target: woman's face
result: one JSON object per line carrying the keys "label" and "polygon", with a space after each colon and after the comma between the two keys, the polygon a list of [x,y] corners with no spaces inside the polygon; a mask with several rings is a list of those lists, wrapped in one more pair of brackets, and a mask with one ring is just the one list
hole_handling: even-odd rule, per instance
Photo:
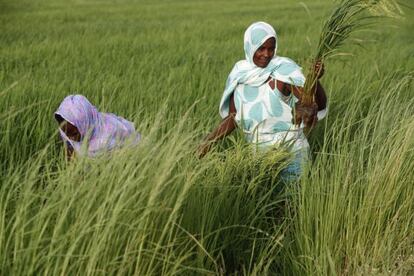
{"label": "woman's face", "polygon": [[67,137],[73,141],[80,142],[81,140],[81,135],[77,127],[65,120],[60,116],[58,115],[56,115],[56,119],[58,122],[62,131],[67,135]]}
{"label": "woman's face", "polygon": [[273,58],[275,50],[276,41],[274,37],[270,37],[272,38],[267,39],[256,51],[253,57],[253,61],[256,66],[263,68],[267,67],[267,66]]}

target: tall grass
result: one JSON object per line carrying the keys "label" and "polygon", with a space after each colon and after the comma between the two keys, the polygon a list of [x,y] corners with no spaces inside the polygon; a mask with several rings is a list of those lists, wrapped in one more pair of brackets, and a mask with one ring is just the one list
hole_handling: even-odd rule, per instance
{"label": "tall grass", "polygon": [[[3,274],[85,274],[118,273],[147,275],[195,273],[210,274],[225,274],[232,271],[267,271],[274,261],[282,245],[284,227],[272,219],[282,198],[275,191],[278,185],[269,186],[276,178],[278,170],[268,170],[269,165],[259,159],[252,168],[252,151],[239,149],[228,153],[230,160],[224,160],[222,155],[213,155],[202,164],[193,155],[193,134],[180,125],[158,137],[156,129],[150,130],[140,146],[132,150],[114,153],[110,159],[94,160],[81,160],[57,169],[51,168],[43,153],[33,159],[27,166],[9,173],[6,184],[1,186],[1,213],[2,253],[0,261]],[[272,161],[282,160],[283,156],[273,156]]]}
{"label": "tall grass", "polygon": [[[351,108],[326,133],[324,143],[307,178],[303,179],[300,193],[295,197],[292,209],[296,217],[293,228],[291,259],[296,261],[292,265],[298,273],[305,272],[316,275],[349,274],[373,275],[386,274],[407,275],[413,272],[414,234],[410,229],[414,226],[413,203],[414,192],[411,187],[414,182],[413,173],[413,153],[414,145],[412,115],[413,98],[401,95],[407,89],[412,89],[413,76],[409,75],[394,83],[392,77],[385,78],[376,88],[388,92],[375,101],[368,103],[356,94],[349,95],[346,104]],[[367,86],[363,85],[367,92],[371,92]]]}
{"label": "tall grass", "polygon": [[[369,47],[373,50],[362,53],[349,48],[357,57],[333,61],[323,80],[330,100],[330,114],[310,135],[314,159],[299,183],[285,184],[278,176],[290,156],[279,150],[269,155],[254,154],[237,133],[220,144],[201,161],[194,154],[201,139],[219,120],[217,106],[226,76],[235,61],[243,57],[242,33],[251,22],[263,19],[275,25],[280,36],[279,53],[302,62],[312,53],[306,42],[317,43],[317,28],[295,2],[264,1],[264,6],[247,1],[227,2],[153,2],[68,2],[44,1],[2,3],[0,18],[3,28],[0,34],[0,92],[0,114],[7,114],[0,122],[0,275],[48,274],[73,275],[131,274],[140,275],[388,275],[409,275],[413,273],[414,240],[413,145],[413,81],[414,64],[410,58],[412,21],[400,23],[398,32],[383,28],[366,38],[379,41]],[[144,138],[141,144],[94,160],[81,159],[66,163],[52,114],[65,95],[75,91],[84,94],[103,111],[110,111],[132,120]],[[332,8],[330,3],[313,2],[307,6],[314,17],[323,18]],[[274,10],[281,11],[275,21]],[[298,14],[297,20],[292,20],[292,14]]]}

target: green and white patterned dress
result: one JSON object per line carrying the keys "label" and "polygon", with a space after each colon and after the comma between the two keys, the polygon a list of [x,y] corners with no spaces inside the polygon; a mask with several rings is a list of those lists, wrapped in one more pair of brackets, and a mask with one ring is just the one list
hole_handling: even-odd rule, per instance
{"label": "green and white patterned dress", "polygon": [[[245,133],[247,141],[254,143],[261,148],[285,142],[292,142],[294,150],[308,146],[307,142],[304,138],[302,129],[295,126],[292,122],[293,110],[295,103],[299,100],[292,94],[286,98],[276,87],[273,90],[267,82],[266,82],[259,86],[255,86],[243,83],[237,85],[234,91],[234,101],[237,113],[235,119],[238,125]],[[278,73],[281,74],[285,71],[290,77],[295,70],[297,75],[301,74],[300,67],[288,58],[277,57],[279,62]],[[299,78],[295,81],[292,80],[292,84],[299,86],[303,85],[302,78]]]}

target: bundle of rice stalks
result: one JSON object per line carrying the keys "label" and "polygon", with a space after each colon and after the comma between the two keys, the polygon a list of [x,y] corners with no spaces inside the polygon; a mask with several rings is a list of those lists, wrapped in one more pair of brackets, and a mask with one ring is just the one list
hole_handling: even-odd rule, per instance
{"label": "bundle of rice stalks", "polygon": [[[319,61],[323,62],[327,59],[336,55],[342,55],[339,50],[354,32],[370,25],[374,22],[373,18],[382,17],[399,17],[402,13],[397,3],[392,0],[343,0],[335,8],[330,16],[325,22],[322,29],[315,55],[313,58],[313,62]],[[314,103],[314,97],[315,89],[313,89],[317,80],[317,74],[313,68],[307,73],[306,80],[304,87],[304,94],[302,102],[305,105],[310,105]]]}

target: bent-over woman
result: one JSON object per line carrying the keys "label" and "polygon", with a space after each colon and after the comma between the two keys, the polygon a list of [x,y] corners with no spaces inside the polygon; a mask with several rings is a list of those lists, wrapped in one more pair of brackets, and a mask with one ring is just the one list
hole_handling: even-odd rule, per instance
{"label": "bent-over woman", "polygon": [[110,151],[121,146],[130,139],[131,144],[137,144],[140,139],[140,134],[136,132],[133,123],[111,113],[100,113],[97,108],[90,103],[87,98],[82,95],[68,95],[62,102],[54,115],[59,125],[59,129],[60,135],[66,146],[68,158],[70,159],[75,154],[94,157],[102,153]]}

